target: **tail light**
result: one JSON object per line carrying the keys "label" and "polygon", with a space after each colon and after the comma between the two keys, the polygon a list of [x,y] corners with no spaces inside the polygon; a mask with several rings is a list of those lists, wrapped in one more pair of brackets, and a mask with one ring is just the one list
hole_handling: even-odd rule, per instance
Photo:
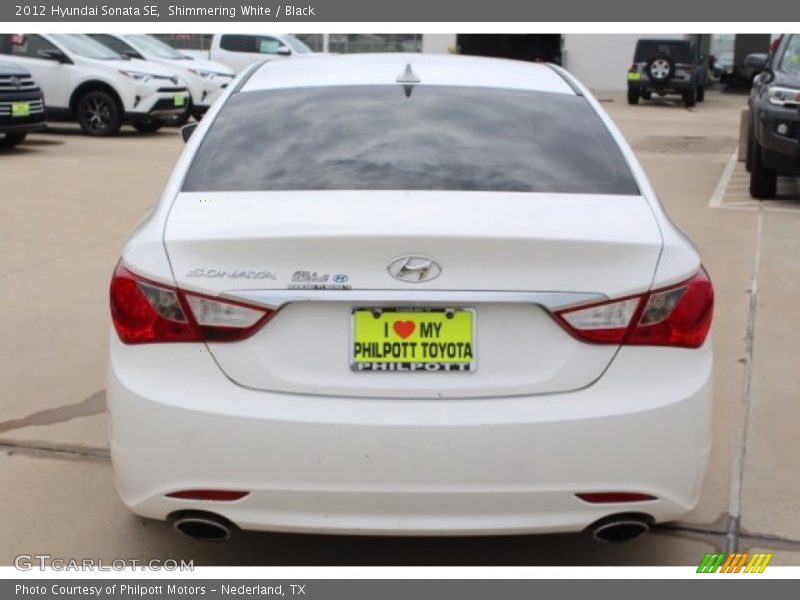
{"label": "tail light", "polygon": [[220,299],[208,297],[147,280],[131,272],[120,262],[116,267],[110,286],[110,301],[113,324],[121,340],[125,343],[184,342],[213,341],[234,341],[243,339],[253,334],[274,315],[275,311]]}
{"label": "tail light", "polygon": [[557,312],[554,316],[559,323],[576,338],[591,343],[671,346],[693,348],[701,347],[707,336],[711,325],[713,309],[713,287],[705,270],[701,268],[691,279],[676,285],[652,291],[639,295]]}

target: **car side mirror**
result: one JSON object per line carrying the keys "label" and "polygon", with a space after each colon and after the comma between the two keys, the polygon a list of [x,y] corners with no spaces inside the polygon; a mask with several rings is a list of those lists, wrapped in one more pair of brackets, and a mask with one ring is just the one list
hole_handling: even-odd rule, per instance
{"label": "car side mirror", "polygon": [[184,143],[187,143],[197,127],[200,123],[194,122],[182,126],[180,130],[182,139]]}
{"label": "car side mirror", "polygon": [[56,61],[63,64],[70,62],[68,57],[61,51],[56,49],[46,49],[40,51],[40,55],[44,58],[50,60]]}
{"label": "car side mirror", "polygon": [[276,53],[281,56],[287,56],[291,55],[291,51],[287,46],[283,45],[278,48]]}
{"label": "car side mirror", "polygon": [[757,72],[762,72],[767,70],[768,58],[768,54],[758,53],[747,55],[745,62],[745,66]]}

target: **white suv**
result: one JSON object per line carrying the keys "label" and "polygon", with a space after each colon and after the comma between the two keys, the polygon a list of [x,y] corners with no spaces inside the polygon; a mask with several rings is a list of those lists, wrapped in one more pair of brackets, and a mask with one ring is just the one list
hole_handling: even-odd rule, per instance
{"label": "white suv", "polygon": [[100,136],[115,135],[123,124],[128,123],[140,131],[156,131],[167,120],[182,116],[188,109],[189,93],[175,73],[155,65],[132,62],[85,35],[73,34],[28,34],[22,35],[0,34],[0,54],[7,55],[7,60],[27,69],[43,90],[49,120],[77,120],[85,134]]}
{"label": "white suv", "polygon": [[221,93],[234,79],[234,71],[225,65],[207,60],[188,57],[155,37],[145,34],[89,34],[89,36],[123,56],[133,59],[145,60],[167,68],[177,74],[190,91],[190,114],[199,120]]}

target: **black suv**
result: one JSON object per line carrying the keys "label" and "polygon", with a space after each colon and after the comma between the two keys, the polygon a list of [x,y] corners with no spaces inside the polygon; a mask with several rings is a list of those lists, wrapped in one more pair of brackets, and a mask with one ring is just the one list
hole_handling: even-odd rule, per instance
{"label": "black suv", "polygon": [[789,34],[782,37],[775,51],[771,54],[750,54],[746,60],[746,66],[760,72],[754,81],[748,101],[750,112],[748,138],[747,167],[750,172],[750,195],[761,200],[776,197],[777,175],[800,176],[800,34]]}
{"label": "black suv", "polygon": [[628,103],[633,105],[638,103],[641,98],[649,101],[653,93],[663,96],[667,94],[680,94],[686,106],[691,108],[698,101],[703,101],[708,80],[708,70],[705,56],[699,53],[697,46],[688,40],[674,39],[640,39],[637,43],[633,63],[628,72]]}
{"label": "black suv", "polygon": [[45,109],[43,95],[40,89],[27,71],[11,63],[0,62],[0,148],[9,148],[15,146],[23,141],[29,131],[43,128],[46,123]]}

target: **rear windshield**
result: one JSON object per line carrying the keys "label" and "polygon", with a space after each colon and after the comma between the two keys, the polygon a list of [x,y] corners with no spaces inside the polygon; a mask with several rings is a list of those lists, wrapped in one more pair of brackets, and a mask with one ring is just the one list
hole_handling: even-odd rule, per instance
{"label": "rear windshield", "polygon": [[684,41],[652,40],[639,40],[637,44],[634,62],[648,62],[657,57],[665,57],[670,58],[673,62],[688,63],[692,63],[692,55],[690,43]]}
{"label": "rear windshield", "polygon": [[317,87],[238,93],[231,96],[203,141],[184,182],[184,191],[372,190],[439,190],[616,194],[638,194],[637,187],[617,145],[585,98],[571,95],[501,89],[419,85],[410,90],[400,85]]}

